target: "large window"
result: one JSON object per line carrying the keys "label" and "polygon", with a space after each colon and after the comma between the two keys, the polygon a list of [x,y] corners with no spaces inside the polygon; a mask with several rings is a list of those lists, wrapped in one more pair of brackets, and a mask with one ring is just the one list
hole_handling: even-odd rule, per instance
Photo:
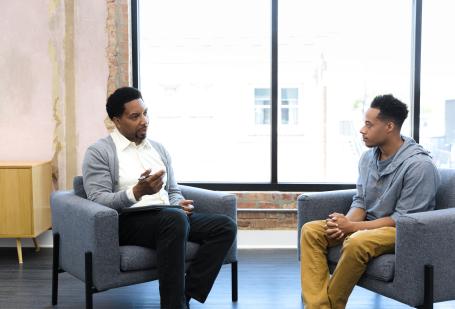
{"label": "large window", "polygon": [[[408,104],[411,113],[403,128],[403,134],[416,136],[432,152],[439,166],[454,166],[455,114],[455,70],[453,58],[455,46],[451,39],[450,14],[455,9],[451,0],[426,2],[423,11],[423,34],[420,30],[422,0],[347,0],[343,1],[327,0],[225,0],[221,1],[199,0],[192,1],[176,0],[163,1],[131,0],[138,13],[133,12],[133,23],[137,23],[139,31],[132,31],[139,44],[133,43],[134,57],[138,56],[138,65],[133,70],[150,110],[151,122],[149,135],[164,144],[171,153],[178,180],[182,182],[198,182],[207,187],[237,190],[321,190],[351,187],[357,176],[357,166],[360,155],[365,149],[359,132],[365,111],[375,95],[391,93]],[[420,43],[422,43],[422,98],[420,106]]]}
{"label": "large window", "polygon": [[278,145],[278,180],[284,182],[352,182],[356,180],[358,162],[360,155],[365,149],[359,132],[365,110],[373,98],[379,94],[392,93],[406,103],[410,101],[412,12],[411,1],[384,0],[378,1],[352,0],[337,1],[318,0],[280,0],[278,10],[278,41],[278,79],[280,85],[293,84],[299,86],[302,94],[298,101],[300,123],[291,129],[285,126],[279,126]]}
{"label": "large window", "polygon": [[270,92],[257,86],[270,87],[270,6],[267,1],[257,0],[191,0],[168,0],[164,1],[139,1],[140,87],[150,111],[151,122],[149,136],[163,143],[172,155],[174,168],[179,181],[214,182],[268,182],[270,178]]}
{"label": "large window", "polygon": [[430,150],[434,160],[439,167],[455,168],[455,43],[453,39],[455,32],[453,25],[453,15],[455,11],[455,0],[439,0],[437,1],[425,1],[423,9],[422,34],[422,60],[420,132],[420,141],[426,148]]}

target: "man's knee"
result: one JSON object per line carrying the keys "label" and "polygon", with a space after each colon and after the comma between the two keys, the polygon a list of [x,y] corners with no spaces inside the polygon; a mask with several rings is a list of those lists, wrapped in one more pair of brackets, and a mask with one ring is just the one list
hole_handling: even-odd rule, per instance
{"label": "man's knee", "polygon": [[[365,259],[369,259],[385,253],[389,253],[394,251],[395,243],[395,232],[394,228],[382,228],[374,230],[365,230],[356,232],[351,235],[344,241],[342,251],[346,254],[365,257]],[[378,233],[383,233],[381,232],[386,231],[382,234],[385,234],[378,237]]]}
{"label": "man's knee", "polygon": [[342,254],[351,256],[358,257],[368,256],[369,249],[368,240],[361,236],[358,231],[347,238],[343,243],[342,250]]}
{"label": "man's knee", "polygon": [[186,214],[183,210],[171,208],[167,209],[166,208],[161,210],[161,218],[160,222],[163,229],[168,230],[177,235],[187,236],[189,229],[189,225],[188,218]]}
{"label": "man's knee", "polygon": [[235,239],[237,232],[237,225],[233,219],[225,215],[218,215],[216,219],[217,224],[218,228],[221,232],[224,235],[233,241]]}
{"label": "man's knee", "polygon": [[232,240],[234,240],[237,234],[237,225],[233,219],[229,217],[225,216],[225,226],[227,233],[231,236]]}
{"label": "man's knee", "polygon": [[316,220],[318,221],[313,221],[305,223],[302,227],[301,229],[301,233],[302,237],[319,238],[317,237],[325,236],[325,221],[323,220]]}

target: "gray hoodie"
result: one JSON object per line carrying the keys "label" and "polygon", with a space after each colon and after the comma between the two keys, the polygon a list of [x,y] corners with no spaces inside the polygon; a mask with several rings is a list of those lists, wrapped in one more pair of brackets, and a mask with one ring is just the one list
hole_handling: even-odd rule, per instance
{"label": "gray hoodie", "polygon": [[404,142],[387,166],[382,170],[380,169],[381,161],[378,162],[380,152],[377,146],[365,152],[362,156],[359,163],[359,177],[357,183],[357,194],[354,196],[351,208],[361,208],[367,211],[366,220],[373,220],[390,216],[395,222],[400,215],[410,213],[421,212],[434,209],[435,203],[435,197],[440,181],[439,173],[432,160],[428,152],[411,138],[403,137]]}

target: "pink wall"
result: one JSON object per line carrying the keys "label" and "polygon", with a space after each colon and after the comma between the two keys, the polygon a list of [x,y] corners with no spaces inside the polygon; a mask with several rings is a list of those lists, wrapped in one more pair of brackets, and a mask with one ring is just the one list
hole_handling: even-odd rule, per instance
{"label": "pink wall", "polygon": [[43,160],[52,158],[52,145],[53,129],[51,92],[52,84],[52,74],[50,60],[48,54],[48,45],[50,34],[47,6],[34,2],[16,1],[2,1],[0,11],[0,28],[2,32],[0,40],[0,160]]}
{"label": "pink wall", "polygon": [[[56,0],[42,1],[21,1],[2,1],[0,5],[0,28],[2,32],[0,39],[0,160],[51,160],[55,154],[55,163],[59,176],[58,183],[60,188],[71,187],[66,178],[68,157],[66,153],[67,145],[74,144],[77,152],[73,163],[79,175],[83,155],[87,146],[108,133],[104,125],[108,72],[106,53],[107,40],[106,23],[106,1],[60,1]],[[67,126],[65,114],[66,110],[75,110],[69,114],[75,117],[75,122]],[[73,23],[67,23],[69,11],[73,18]],[[74,64],[72,68],[68,65],[69,55]],[[70,41],[73,48],[67,49]],[[58,152],[58,142],[62,148]],[[73,94],[68,98],[67,93]]]}
{"label": "pink wall", "polygon": [[76,122],[78,142],[77,152],[78,160],[78,171],[81,171],[81,162],[86,149],[90,145],[100,138],[105,136],[107,133],[104,122],[107,115],[105,109],[105,105],[107,93],[108,68],[106,47],[107,43],[106,20],[106,5],[105,1],[79,1],[76,12],[75,27],[76,42],[75,46],[76,50]]}

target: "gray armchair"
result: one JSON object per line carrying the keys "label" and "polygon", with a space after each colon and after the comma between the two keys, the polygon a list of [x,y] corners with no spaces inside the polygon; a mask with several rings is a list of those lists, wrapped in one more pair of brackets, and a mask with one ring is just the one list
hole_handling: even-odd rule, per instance
{"label": "gray armchair", "polygon": [[[436,196],[436,210],[428,212],[416,213],[402,216],[397,221],[396,226],[397,227],[395,253],[382,255],[370,261],[365,273],[358,283],[359,286],[414,307],[423,308],[433,308],[433,302],[447,301],[455,299],[455,269],[453,265],[455,258],[455,169],[440,169],[441,183]],[[325,219],[331,212],[347,213],[350,207],[355,190],[336,191],[304,194],[299,196],[297,201],[298,211],[298,241],[300,237],[301,227],[307,222],[315,220]],[[328,249],[328,263],[330,271],[333,271],[340,256],[340,246]]]}
{"label": "gray armchair", "polygon": [[[93,294],[113,288],[155,280],[159,277],[156,265],[156,251],[148,248],[136,246],[119,246],[118,231],[118,215],[117,211],[88,200],[84,191],[81,176],[74,178],[74,191],[56,191],[51,196],[51,203],[54,243],[52,286],[52,305],[57,304],[58,286],[58,272],[67,272],[85,282],[86,302],[86,308],[93,308]],[[226,214],[236,221],[236,195],[185,186],[180,187],[185,198],[194,200],[196,207],[195,212]],[[237,246],[235,241],[226,257],[225,264],[231,264],[232,284],[232,301],[237,301]],[[188,267],[198,250],[199,245],[188,241],[186,257]]]}

